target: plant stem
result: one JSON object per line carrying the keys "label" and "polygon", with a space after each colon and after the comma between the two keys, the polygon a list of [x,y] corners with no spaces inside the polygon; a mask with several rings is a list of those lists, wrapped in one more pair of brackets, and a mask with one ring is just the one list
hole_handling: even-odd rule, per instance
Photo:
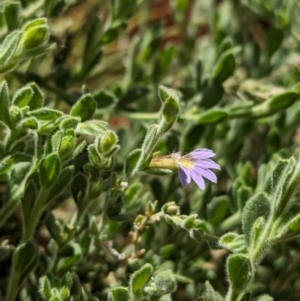
{"label": "plant stem", "polygon": [[[10,279],[8,288],[7,295],[5,300],[8,301],[14,301],[16,298],[18,292],[19,280],[19,275],[16,275],[15,270],[13,270],[10,276]],[[14,269],[14,266],[11,268]]]}
{"label": "plant stem", "polygon": [[236,301],[239,296],[239,292],[236,291],[231,288],[233,287],[229,287],[229,288],[225,301]]}
{"label": "plant stem", "polygon": [[44,187],[40,190],[40,192],[35,205],[29,221],[29,223],[24,229],[24,233],[23,242],[25,242],[29,240],[32,236],[36,226],[41,213],[45,204],[45,200],[48,192],[48,189]]}
{"label": "plant stem", "polygon": [[19,199],[8,203],[4,205],[0,212],[0,227],[2,227],[14,211],[16,207],[19,203]]}
{"label": "plant stem", "polygon": [[238,211],[229,217],[223,222],[222,222],[220,226],[219,225],[220,232],[224,233],[233,229],[238,226],[241,222],[241,213],[242,212]]}

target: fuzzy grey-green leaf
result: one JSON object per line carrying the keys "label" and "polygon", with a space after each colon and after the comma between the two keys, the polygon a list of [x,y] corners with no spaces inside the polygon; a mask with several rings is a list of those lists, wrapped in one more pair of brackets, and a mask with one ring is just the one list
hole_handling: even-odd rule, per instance
{"label": "fuzzy grey-green leaf", "polygon": [[0,84],[0,121],[1,121],[8,126],[11,127],[10,115],[9,113],[10,101],[8,93],[8,86],[6,82],[2,82],[2,84]]}
{"label": "fuzzy grey-green leaf", "polygon": [[13,257],[13,261],[14,269],[20,273],[27,269],[27,268],[35,259],[38,255],[38,249],[36,243],[35,243],[31,241],[28,241],[24,243],[19,245],[15,251]]}
{"label": "fuzzy grey-green leaf", "polygon": [[247,244],[249,245],[251,240],[251,234],[252,228],[257,218],[262,217],[266,220],[268,220],[271,210],[271,206],[268,198],[266,194],[264,193],[258,193],[249,200],[247,202],[244,208],[242,218],[242,225],[243,231],[245,234],[245,239]]}
{"label": "fuzzy grey-green leaf", "polygon": [[199,301],[217,301],[217,299],[215,293],[215,292],[209,281],[206,281],[200,290],[199,295]]}
{"label": "fuzzy grey-green leaf", "polygon": [[111,289],[108,295],[108,301],[132,301],[132,299],[130,297],[128,289],[124,287],[119,287]]}
{"label": "fuzzy grey-green leaf", "polygon": [[227,78],[233,75],[235,68],[236,64],[235,62],[235,58],[232,52],[232,50],[226,50],[221,56],[214,67],[213,74],[212,78],[214,83],[220,84],[224,82]]}
{"label": "fuzzy grey-green leaf", "polygon": [[80,98],[72,108],[70,114],[72,116],[76,117],[80,117],[82,121],[85,121],[90,119],[94,115],[96,108],[96,103],[92,95],[90,94],[85,94]]}
{"label": "fuzzy grey-green leaf", "polygon": [[143,288],[149,280],[153,272],[153,268],[152,265],[147,263],[142,268],[132,274],[134,275],[131,276],[130,285],[130,289],[132,294],[137,297],[141,297],[142,295],[142,290]]}
{"label": "fuzzy grey-green leaf", "polygon": [[202,113],[198,116],[197,117],[197,122],[200,124],[206,124],[210,125],[211,124],[215,124],[220,122],[224,120],[228,117],[228,113],[222,109],[217,108],[213,108]]}
{"label": "fuzzy grey-green leaf", "polygon": [[241,254],[233,254],[228,257],[226,264],[226,269],[229,282],[231,287],[236,291],[242,291],[251,281],[254,275],[254,269],[253,265],[248,256]]}
{"label": "fuzzy grey-green leaf", "polygon": [[52,183],[52,184],[48,192],[47,199],[46,197],[46,202],[48,202],[50,201],[60,194],[63,190],[67,188],[70,181],[72,177],[74,170],[74,166],[71,165],[64,168],[62,171],[55,179]]}
{"label": "fuzzy grey-green leaf", "polygon": [[30,101],[34,93],[32,88],[28,86],[20,89],[15,93],[11,103],[19,107],[23,107],[29,104]]}
{"label": "fuzzy grey-green leaf", "polygon": [[43,159],[41,160],[39,168],[40,173],[40,177],[41,183],[43,187],[48,188],[53,184],[60,172],[60,160],[58,155],[54,153],[47,156]]}

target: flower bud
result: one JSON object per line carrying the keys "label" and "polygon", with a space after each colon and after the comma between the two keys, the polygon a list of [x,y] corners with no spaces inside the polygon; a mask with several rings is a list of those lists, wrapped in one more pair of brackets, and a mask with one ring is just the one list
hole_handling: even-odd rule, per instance
{"label": "flower bud", "polygon": [[105,156],[109,156],[118,149],[117,145],[116,145],[118,141],[118,138],[115,132],[110,130],[108,130],[99,140],[97,146],[98,151]]}
{"label": "flower bud", "polygon": [[161,128],[163,132],[165,132],[169,130],[173,125],[177,119],[180,107],[179,106],[179,98],[175,90],[163,86],[159,86],[159,96],[163,104],[162,109],[162,113],[160,123]]}
{"label": "flower bud", "polygon": [[22,112],[17,106],[13,105],[12,105],[9,110],[10,120],[13,126],[15,127],[17,124],[17,123],[21,121],[22,117]]}
{"label": "flower bud", "polygon": [[22,30],[22,35],[20,43],[23,47],[23,48],[28,49],[37,47],[41,45],[47,38],[49,34],[49,28],[46,22],[46,19],[40,18],[42,19],[37,19],[30,22],[25,25]]}

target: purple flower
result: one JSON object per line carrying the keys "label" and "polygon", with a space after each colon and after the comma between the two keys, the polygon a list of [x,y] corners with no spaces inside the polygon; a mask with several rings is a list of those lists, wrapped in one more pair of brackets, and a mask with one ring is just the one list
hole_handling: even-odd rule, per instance
{"label": "purple flower", "polygon": [[209,158],[213,157],[215,155],[213,151],[204,148],[202,149],[197,149],[186,155],[182,156],[178,153],[171,154],[176,163],[178,167],[178,172],[181,183],[184,188],[193,180],[198,186],[202,190],[204,190],[205,186],[204,178],[214,183],[218,182],[217,181],[217,176],[209,169],[220,169],[220,166]]}

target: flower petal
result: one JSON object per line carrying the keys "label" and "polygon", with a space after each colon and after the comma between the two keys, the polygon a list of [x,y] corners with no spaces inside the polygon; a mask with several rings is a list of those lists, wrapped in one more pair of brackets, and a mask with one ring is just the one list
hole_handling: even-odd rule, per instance
{"label": "flower petal", "polygon": [[188,154],[187,156],[189,156],[194,159],[203,159],[212,157],[216,154],[213,151],[205,148],[201,148],[203,149],[197,149]]}
{"label": "flower petal", "polygon": [[217,183],[217,178],[216,176],[211,170],[202,168],[201,167],[197,167],[196,166],[195,171],[203,177],[204,177],[210,181],[214,183]]}
{"label": "flower petal", "polygon": [[198,173],[194,170],[191,170],[191,176],[193,180],[198,186],[201,190],[204,190],[205,188],[205,183],[203,177]]}
{"label": "flower petal", "polygon": [[180,180],[183,187],[186,187],[189,183],[190,185],[191,179],[190,171],[189,170],[182,167],[179,167],[178,171],[179,177]]}
{"label": "flower petal", "polygon": [[205,169],[209,169],[208,168],[212,169],[216,169],[220,170],[221,169],[219,165],[210,159],[198,159],[200,160],[195,160],[194,162],[196,165],[197,166],[201,167]]}

